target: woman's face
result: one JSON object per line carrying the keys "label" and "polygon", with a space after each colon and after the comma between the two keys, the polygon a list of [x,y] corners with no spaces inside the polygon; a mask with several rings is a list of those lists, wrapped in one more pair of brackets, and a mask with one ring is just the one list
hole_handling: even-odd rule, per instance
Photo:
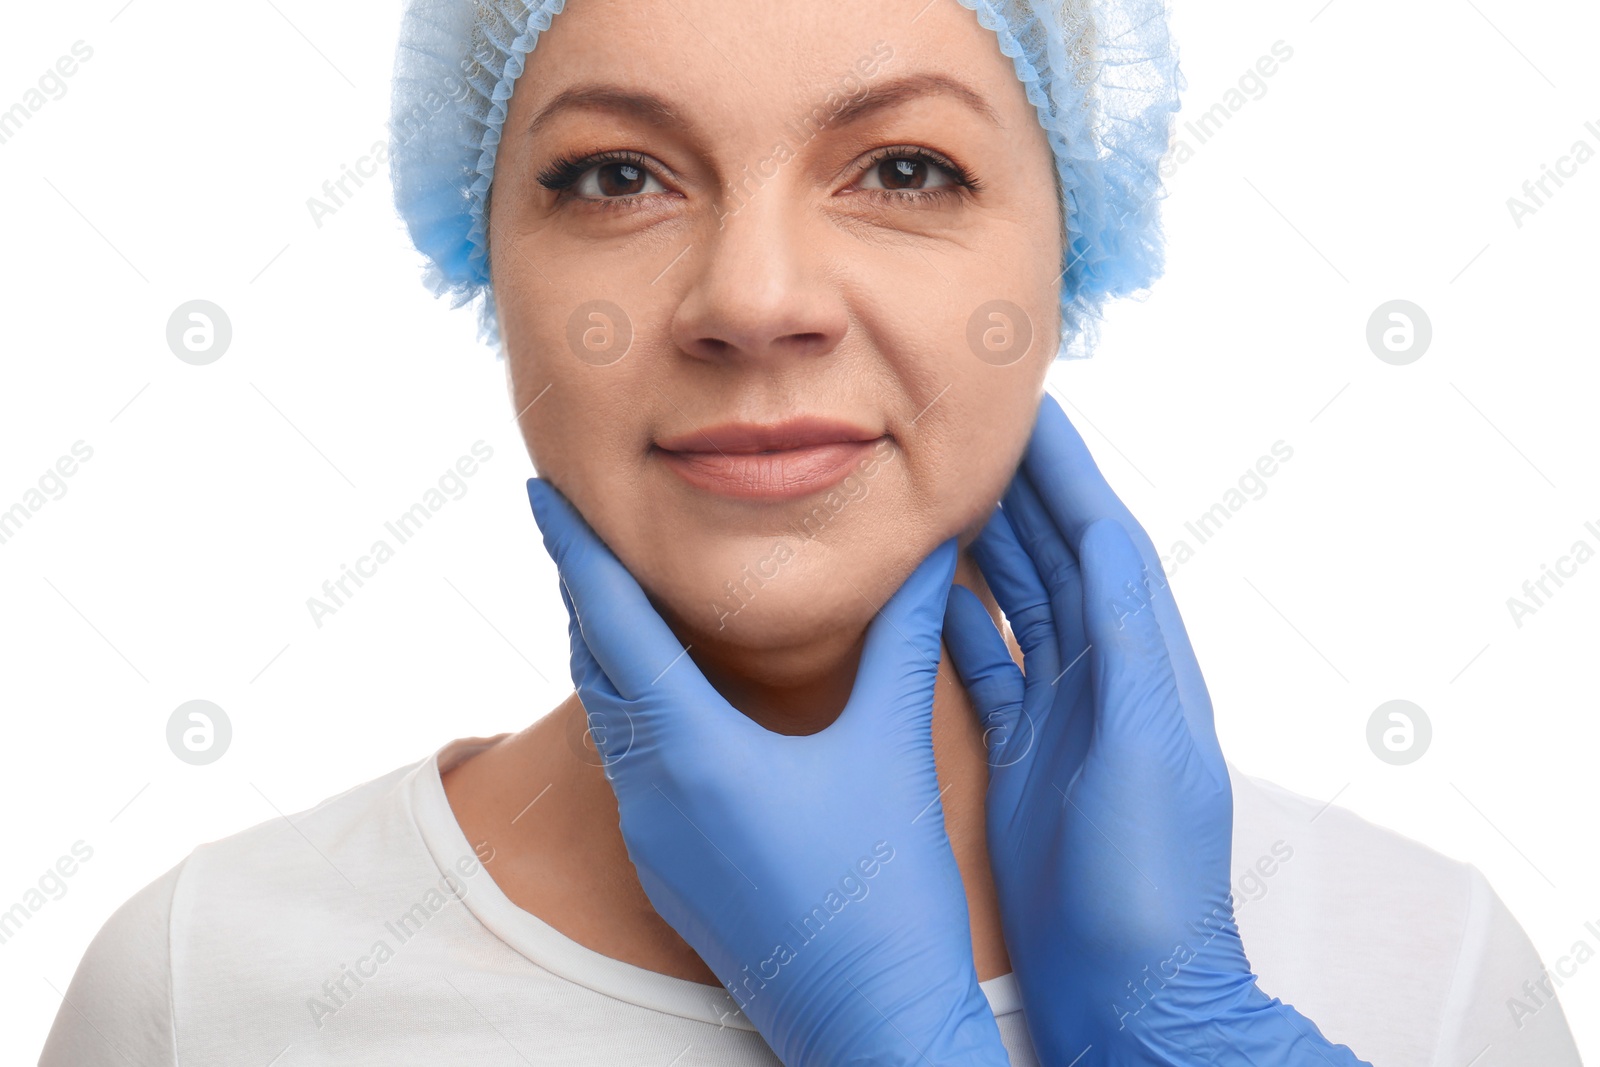
{"label": "woman's face", "polygon": [[878,3],[676,0],[669,4],[575,0],[540,37],[511,99],[492,190],[491,270],[515,404],[536,468],[570,499],[643,586],[681,637],[706,649],[777,651],[844,634],[853,640],[914,567],[943,540],[979,529],[1016,469],[1057,344],[1061,227],[1052,156],[1034,109],[992,34],[954,0],[882,0]]}

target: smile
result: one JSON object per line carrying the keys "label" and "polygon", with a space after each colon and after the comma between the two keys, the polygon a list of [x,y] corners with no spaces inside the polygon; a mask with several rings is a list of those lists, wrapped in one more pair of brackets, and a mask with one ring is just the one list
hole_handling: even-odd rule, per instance
{"label": "smile", "polygon": [[724,496],[750,500],[775,501],[797,498],[829,488],[844,479],[885,435],[839,421],[801,417],[776,424],[731,423],[705,428],[657,442],[652,450],[668,468],[694,488]]}

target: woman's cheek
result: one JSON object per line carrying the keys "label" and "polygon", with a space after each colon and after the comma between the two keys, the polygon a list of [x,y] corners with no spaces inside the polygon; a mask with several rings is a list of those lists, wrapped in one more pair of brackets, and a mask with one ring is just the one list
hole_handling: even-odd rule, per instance
{"label": "woman's cheek", "polygon": [[1035,420],[1044,376],[1044,366],[1030,359],[1002,369],[980,364],[981,370],[964,375],[965,402],[953,407],[951,423],[942,429],[935,449],[940,498],[949,501],[947,520],[954,525],[951,533],[984,521],[1009,484],[1025,448]]}

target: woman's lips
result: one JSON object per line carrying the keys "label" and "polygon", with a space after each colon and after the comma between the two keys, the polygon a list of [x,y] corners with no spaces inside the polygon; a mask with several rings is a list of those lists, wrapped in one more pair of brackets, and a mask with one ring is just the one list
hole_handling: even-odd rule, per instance
{"label": "woman's lips", "polygon": [[749,453],[659,452],[668,467],[694,487],[719,494],[749,499],[776,500],[790,499],[822,490],[840,482],[873,447],[870,442],[842,442],[769,452]]}
{"label": "woman's lips", "polygon": [[838,421],[806,418],[771,425],[729,424],[705,428],[657,443],[654,450],[667,466],[691,486],[708,492],[745,499],[774,501],[795,498],[823,490],[843,480],[884,435]]}

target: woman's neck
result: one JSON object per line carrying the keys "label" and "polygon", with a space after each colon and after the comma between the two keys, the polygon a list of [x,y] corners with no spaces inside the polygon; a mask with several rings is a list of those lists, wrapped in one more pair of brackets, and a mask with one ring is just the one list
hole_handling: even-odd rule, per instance
{"label": "woman's neck", "polygon": [[[713,985],[717,980],[692,949],[655,913],[637,879],[620,832],[615,798],[585,731],[585,713],[575,693],[550,714],[444,773],[443,782],[451,808],[470,843],[488,858],[484,864],[497,885],[516,904],[592,951],[660,973]],[[986,844],[984,799],[989,778],[981,726],[952,666],[942,659],[934,696],[932,740],[947,833],[966,889],[975,965],[980,981],[1009,972]],[[789,688],[774,684],[772,674],[736,674],[714,682],[730,701],[770,728],[796,734],[820,731],[839,714],[847,699],[860,646],[859,636],[847,649],[814,654],[815,676]],[[998,620],[998,612],[977,568],[963,554],[955,580],[975,590]]]}

